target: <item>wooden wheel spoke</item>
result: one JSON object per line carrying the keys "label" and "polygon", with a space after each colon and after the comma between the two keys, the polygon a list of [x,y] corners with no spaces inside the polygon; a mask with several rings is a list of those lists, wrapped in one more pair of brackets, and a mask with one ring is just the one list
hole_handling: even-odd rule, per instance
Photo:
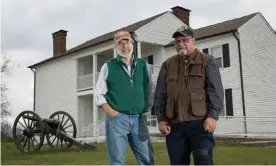
{"label": "wooden wheel spoke", "polygon": [[30,138],[28,138],[28,152],[30,152]]}
{"label": "wooden wheel spoke", "polygon": [[64,127],[69,120],[69,117],[66,122],[62,125],[62,128],[64,128]]}
{"label": "wooden wheel spoke", "polygon": [[33,149],[33,152],[35,150],[34,139],[31,138],[32,145]]}
{"label": "wooden wheel spoke", "polygon": [[66,131],[66,133],[73,133],[75,131]]}
{"label": "wooden wheel spoke", "polygon": [[26,127],[19,121],[18,120],[19,125],[20,123],[22,127],[26,130]]}
{"label": "wooden wheel spoke", "polygon": [[52,142],[51,144],[53,145],[54,142],[57,137],[55,137]]}
{"label": "wooden wheel spoke", "polygon": [[26,122],[24,117],[22,117],[23,121],[24,121],[25,127],[24,127],[20,121],[17,121],[25,128],[27,128],[28,126]]}
{"label": "wooden wheel spoke", "polygon": [[[25,140],[26,136],[25,136],[21,134],[21,135],[18,136],[23,136],[22,137],[19,142],[17,140],[17,145],[21,145],[21,143]],[[19,138],[20,137],[18,137],[18,138]]]}
{"label": "wooden wheel spoke", "polygon": [[[32,120],[31,123],[30,128],[34,129],[33,128],[33,125],[32,127],[34,120]],[[35,119],[33,114],[32,119]]]}
{"label": "wooden wheel spoke", "polygon": [[62,125],[64,118],[65,114],[64,113],[62,119],[61,123]]}
{"label": "wooden wheel spoke", "polygon": [[74,125],[71,125],[73,124],[70,125],[65,128],[63,128],[64,130]]}
{"label": "wooden wheel spoke", "polygon": [[23,129],[17,128],[16,129],[16,130],[25,131]]}
{"label": "wooden wheel spoke", "polygon": [[57,139],[57,143],[56,147],[58,147],[59,139],[60,138]]}
{"label": "wooden wheel spoke", "polygon": [[[30,127],[29,120],[28,118],[28,127]],[[27,113],[27,117],[29,117],[29,113]]]}
{"label": "wooden wheel spoke", "polygon": [[26,143],[28,139],[29,138],[25,137],[26,138],[24,143],[23,146],[23,151],[24,151],[26,144]]}

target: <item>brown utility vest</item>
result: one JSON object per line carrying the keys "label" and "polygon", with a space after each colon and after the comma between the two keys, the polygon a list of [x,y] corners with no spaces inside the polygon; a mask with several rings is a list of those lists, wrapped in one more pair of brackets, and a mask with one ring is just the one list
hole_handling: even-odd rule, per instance
{"label": "brown utility vest", "polygon": [[197,49],[186,59],[184,59],[184,56],[176,55],[166,60],[167,66],[166,82],[167,90],[167,96],[166,115],[169,120],[173,123],[177,123],[185,121],[189,121],[202,119],[207,116],[208,112],[206,100],[205,86],[205,67],[208,62],[208,55],[199,51]]}

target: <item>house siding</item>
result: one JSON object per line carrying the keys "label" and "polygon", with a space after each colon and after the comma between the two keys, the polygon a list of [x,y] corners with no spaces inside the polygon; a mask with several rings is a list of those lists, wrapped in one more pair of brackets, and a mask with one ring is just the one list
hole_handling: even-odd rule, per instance
{"label": "house siding", "polygon": [[50,114],[60,110],[68,112],[74,119],[77,123],[77,97],[76,74],[76,60],[69,57],[54,61],[46,65],[40,67],[36,69],[36,94],[35,111],[43,118],[49,118]]}
{"label": "house siding", "polygon": [[155,44],[165,45],[169,43],[172,39],[172,35],[176,30],[176,29],[182,25],[186,25],[183,22],[170,12],[168,12],[159,17],[135,31],[137,38],[138,41],[143,41]]}
{"label": "house siding", "polygon": [[153,45],[151,49],[143,49],[142,47],[142,57],[146,57],[150,55],[153,55],[153,66],[154,64],[153,70],[153,74],[155,79],[157,79],[157,77],[159,73],[159,71],[164,59],[164,47],[162,46],[155,45],[155,46]]}
{"label": "house siding", "polygon": [[[272,117],[276,118],[276,96],[275,92],[276,86],[276,76],[275,72],[276,68],[275,66],[276,62],[276,35],[264,19],[261,14],[258,14],[240,28],[238,31],[240,34],[242,60],[244,80],[245,103],[246,111],[246,115],[250,117]],[[259,125],[248,125],[248,131],[258,130],[263,131],[259,128],[264,126],[263,125]]]}
{"label": "house siding", "polygon": [[273,33],[265,22],[260,14],[258,14],[248,22],[239,29],[241,43],[242,53],[242,60],[244,79],[244,83],[246,103],[247,116],[276,116],[276,96],[275,92],[276,84],[275,85],[276,79],[275,68],[276,60],[276,35]]}

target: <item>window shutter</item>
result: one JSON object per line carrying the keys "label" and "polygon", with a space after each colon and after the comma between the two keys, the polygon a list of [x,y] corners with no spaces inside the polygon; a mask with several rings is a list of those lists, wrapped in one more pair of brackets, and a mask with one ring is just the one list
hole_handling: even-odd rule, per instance
{"label": "window shutter", "polygon": [[203,49],[203,52],[207,54],[210,54],[208,52],[208,48],[204,48],[206,49]]}
{"label": "window shutter", "polygon": [[225,92],[226,109],[226,115],[229,116],[233,116],[233,108],[232,93],[232,89],[226,89]]}
{"label": "window shutter", "polygon": [[229,53],[230,55],[229,48],[229,44],[228,43],[223,45],[222,46],[223,51],[222,49],[223,53],[223,67],[230,67],[230,57]]}

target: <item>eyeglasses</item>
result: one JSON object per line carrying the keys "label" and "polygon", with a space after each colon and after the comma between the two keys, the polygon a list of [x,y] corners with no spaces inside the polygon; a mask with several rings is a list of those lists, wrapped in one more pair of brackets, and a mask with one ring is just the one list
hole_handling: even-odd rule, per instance
{"label": "eyeglasses", "polygon": [[177,44],[177,45],[181,43],[181,42],[186,43],[190,42],[189,41],[189,39],[193,38],[191,37],[188,38],[175,40],[175,44]]}

